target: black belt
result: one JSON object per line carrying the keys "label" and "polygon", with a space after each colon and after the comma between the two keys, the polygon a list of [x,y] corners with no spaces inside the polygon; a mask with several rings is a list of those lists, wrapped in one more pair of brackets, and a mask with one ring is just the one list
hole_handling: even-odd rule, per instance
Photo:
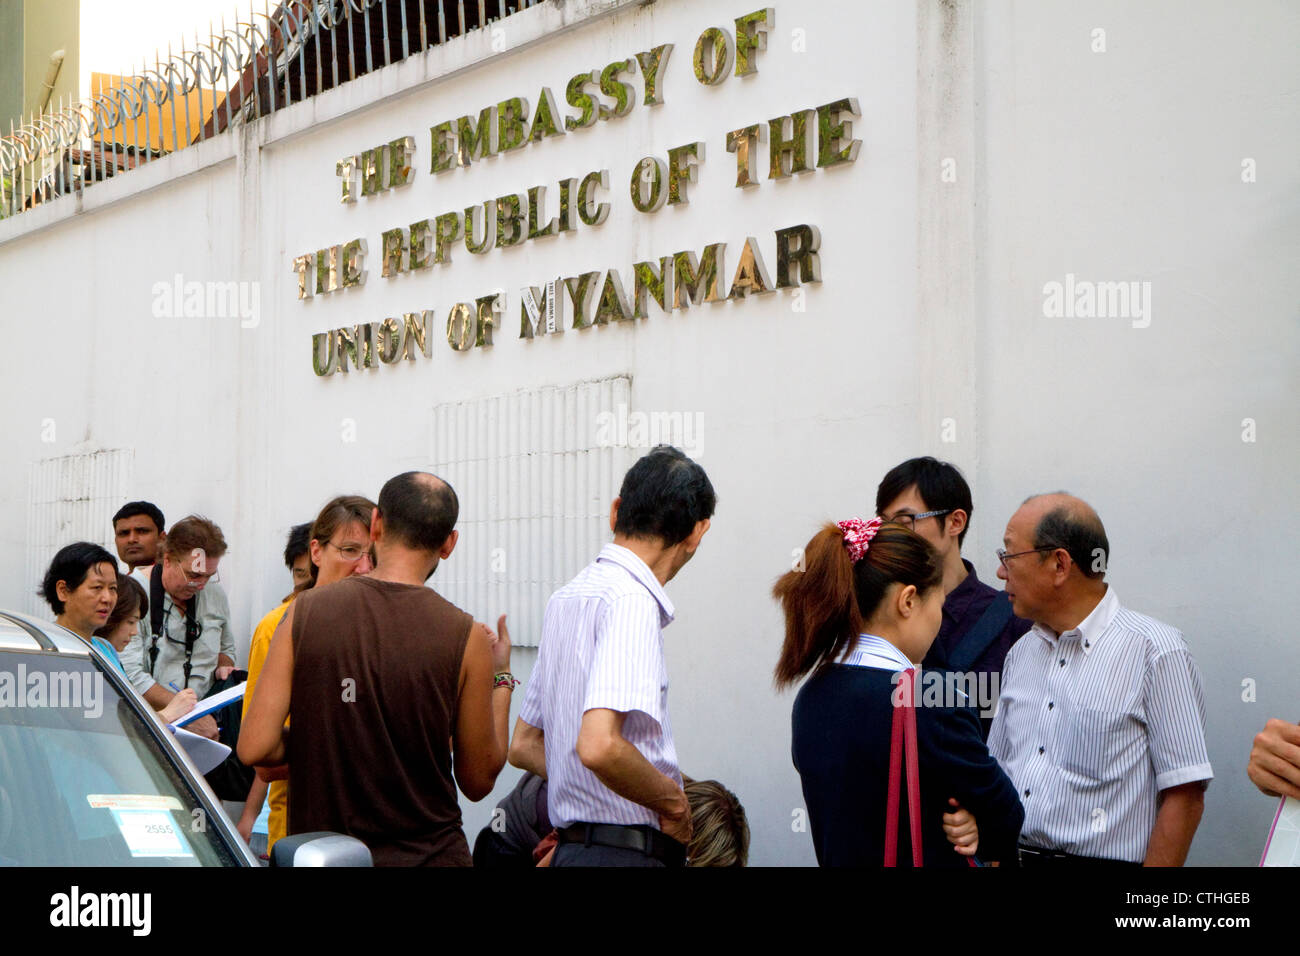
{"label": "black belt", "polygon": [[1019,843],[1018,850],[1019,863],[1023,866],[1082,865],[1107,865],[1133,867],[1142,865],[1128,861],[1076,855],[1027,845]]}
{"label": "black belt", "polygon": [[625,825],[577,823],[557,831],[559,844],[581,844],[585,846],[597,845],[614,848],[633,850],[660,861],[669,867],[683,867],[686,861],[686,848],[682,844],[652,827],[641,825]]}

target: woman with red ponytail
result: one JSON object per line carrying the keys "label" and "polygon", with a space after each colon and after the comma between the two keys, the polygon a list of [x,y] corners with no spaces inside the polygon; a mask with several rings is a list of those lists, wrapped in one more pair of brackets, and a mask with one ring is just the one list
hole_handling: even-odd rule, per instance
{"label": "woman with red ponytail", "polygon": [[855,518],[824,526],[805,548],[803,568],[783,575],[772,590],[785,612],[786,632],[775,679],[780,689],[811,673],[797,695],[793,711],[793,759],[801,778],[818,862],[824,866],[969,866],[977,851],[982,859],[1013,860],[1024,812],[1012,784],[985,747],[975,710],[957,701],[934,702],[915,692],[920,664],[939,630],[944,598],[941,567],[931,546],[908,528]]}

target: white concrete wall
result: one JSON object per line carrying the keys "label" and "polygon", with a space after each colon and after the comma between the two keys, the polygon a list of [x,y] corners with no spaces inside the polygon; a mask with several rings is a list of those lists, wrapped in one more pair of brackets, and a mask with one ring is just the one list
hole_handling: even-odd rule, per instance
{"label": "white concrete wall", "polygon": [[[289,586],[279,558],[285,531],[337,492],[376,493],[387,476],[430,464],[429,411],[437,403],[629,373],[636,409],[700,414],[702,461],[720,494],[716,520],[698,556],[669,587],[679,618],[666,633],[674,724],[685,770],[725,781],[747,806],[754,864],[811,864],[811,840],[790,825],[803,800],[788,752],[791,696],[770,688],[782,624],[769,587],[822,520],[870,512],[879,475],[902,458],[932,452],[966,468],[977,506],[966,552],[987,581],[1006,519],[1026,494],[1065,486],[1098,506],[1114,546],[1112,579],[1123,601],[1182,628],[1206,675],[1210,748],[1217,775],[1191,861],[1248,864],[1256,860],[1272,807],[1243,780],[1250,737],[1269,715],[1296,716],[1298,651],[1284,637],[1282,585],[1291,576],[1295,450],[1295,195],[1295,13],[1278,6],[1243,19],[1230,7],[1011,5],[781,5],[756,75],[700,87],[689,58],[699,32],[752,11],[753,4],[550,5],[507,20],[498,52],[489,34],[467,37],[128,177],[19,220],[0,222],[3,328],[19,357],[2,379],[8,464],[0,475],[0,606],[23,606],[37,582],[24,580],[26,461],[99,448],[135,448],[133,497],[156,499],[171,519],[197,509],[223,524],[233,548],[222,569],[242,637]],[[788,291],[543,339],[518,340],[518,286],[616,267],[630,290],[632,262],[725,240],[728,282],[746,235],[754,235],[774,272],[773,230],[803,222],[821,228],[823,283],[809,288],[800,313]],[[662,107],[636,106],[630,115],[436,177],[428,173],[428,126],[548,86],[560,102],[569,76],[671,41]],[[379,277],[379,232],[439,213],[607,167],[612,211],[605,225],[474,257],[458,247],[450,265],[392,279]],[[442,330],[449,305],[504,288],[508,307],[492,348],[454,354],[439,337],[431,360],[318,379],[310,369],[310,333],[431,307]],[[726,131],[847,96],[860,100],[857,163],[738,191]],[[1044,318],[1042,286],[1070,272],[1081,279],[1152,282],[1152,321]],[[151,286],[178,273],[192,279],[259,282],[261,320],[153,318]],[[708,150],[688,205],[639,215],[628,202],[627,179],[638,158],[699,139]],[[333,161],[404,134],[417,139],[414,184],[343,207]],[[369,243],[366,286],[299,303],[292,257],[359,236]],[[471,838],[516,776],[508,769],[493,797],[464,809]],[[1242,158],[1257,159],[1257,182],[1241,183]],[[1106,29],[1106,53],[1091,53],[1093,27]],[[1257,703],[1242,702],[1242,679],[1257,680]],[[514,669],[525,677],[535,652],[518,650]],[[1242,442],[1242,418],[1256,420],[1257,442]],[[41,442],[44,419],[57,421],[57,441]],[[955,159],[956,183],[940,178],[943,158]]]}
{"label": "white concrete wall", "polygon": [[[24,579],[29,462],[104,449],[134,449],[132,497],[158,501],[169,522],[191,511],[208,514],[224,525],[235,509],[234,486],[238,441],[237,341],[224,321],[154,317],[152,286],[175,275],[233,277],[228,238],[234,229],[232,164],[226,162],[133,197],[129,202],[60,222],[0,246],[0,270],[4,287],[3,328],[16,347],[3,382],[5,466],[0,472],[0,497],[9,513],[0,528],[8,584],[0,601],[8,608],[49,612],[33,595],[40,581]],[[68,528],[69,542],[85,536],[112,548],[112,528]],[[248,554],[243,542],[232,542],[236,555]]]}
{"label": "white concrete wall", "polygon": [[[1113,545],[1109,576],[1122,602],[1181,628],[1200,665],[1207,693],[1207,738],[1215,774],[1191,862],[1256,863],[1276,803],[1260,796],[1243,774],[1252,737],[1270,716],[1300,716],[1300,654],[1284,597],[1295,579],[1297,424],[1297,219],[1300,176],[1293,159],[1300,139],[1295,113],[1297,10],[1263,5],[1248,18],[1222,4],[977,5],[978,168],[980,312],[985,376],[977,412],[983,440],[976,486],[985,506],[966,545],[981,559],[996,548],[1004,518],[1028,493],[1065,487],[1096,505]],[[1123,319],[1049,319],[1042,316],[1043,284],[1077,278],[1151,281],[1152,312],[1146,329]],[[1105,29],[1106,53],[1091,52],[1094,28]],[[1242,183],[1242,161],[1256,160],[1257,181]],[[1256,422],[1256,441],[1243,442],[1243,418]],[[1255,681],[1255,701],[1243,701],[1245,680]]]}

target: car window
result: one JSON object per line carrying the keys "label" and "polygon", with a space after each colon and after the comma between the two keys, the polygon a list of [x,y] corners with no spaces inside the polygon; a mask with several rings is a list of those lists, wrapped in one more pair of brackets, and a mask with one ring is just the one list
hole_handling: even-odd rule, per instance
{"label": "car window", "polygon": [[43,866],[238,865],[192,789],[131,707],[90,660],[59,655],[0,651],[0,865]]}

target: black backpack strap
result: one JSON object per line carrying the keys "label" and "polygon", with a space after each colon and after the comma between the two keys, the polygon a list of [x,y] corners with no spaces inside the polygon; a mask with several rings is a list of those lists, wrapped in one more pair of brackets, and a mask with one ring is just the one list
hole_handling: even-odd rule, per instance
{"label": "black backpack strap", "polygon": [[948,663],[948,669],[955,672],[964,672],[969,670],[1001,633],[1012,616],[1012,608],[1010,600],[1002,593],[998,593],[954,651]]}
{"label": "black backpack strap", "polygon": [[150,609],[150,630],[152,638],[152,642],[148,652],[149,656],[148,671],[152,677],[159,651],[158,643],[162,635],[164,611],[164,591],[162,581],[162,564],[155,564],[151,570],[149,591]]}

